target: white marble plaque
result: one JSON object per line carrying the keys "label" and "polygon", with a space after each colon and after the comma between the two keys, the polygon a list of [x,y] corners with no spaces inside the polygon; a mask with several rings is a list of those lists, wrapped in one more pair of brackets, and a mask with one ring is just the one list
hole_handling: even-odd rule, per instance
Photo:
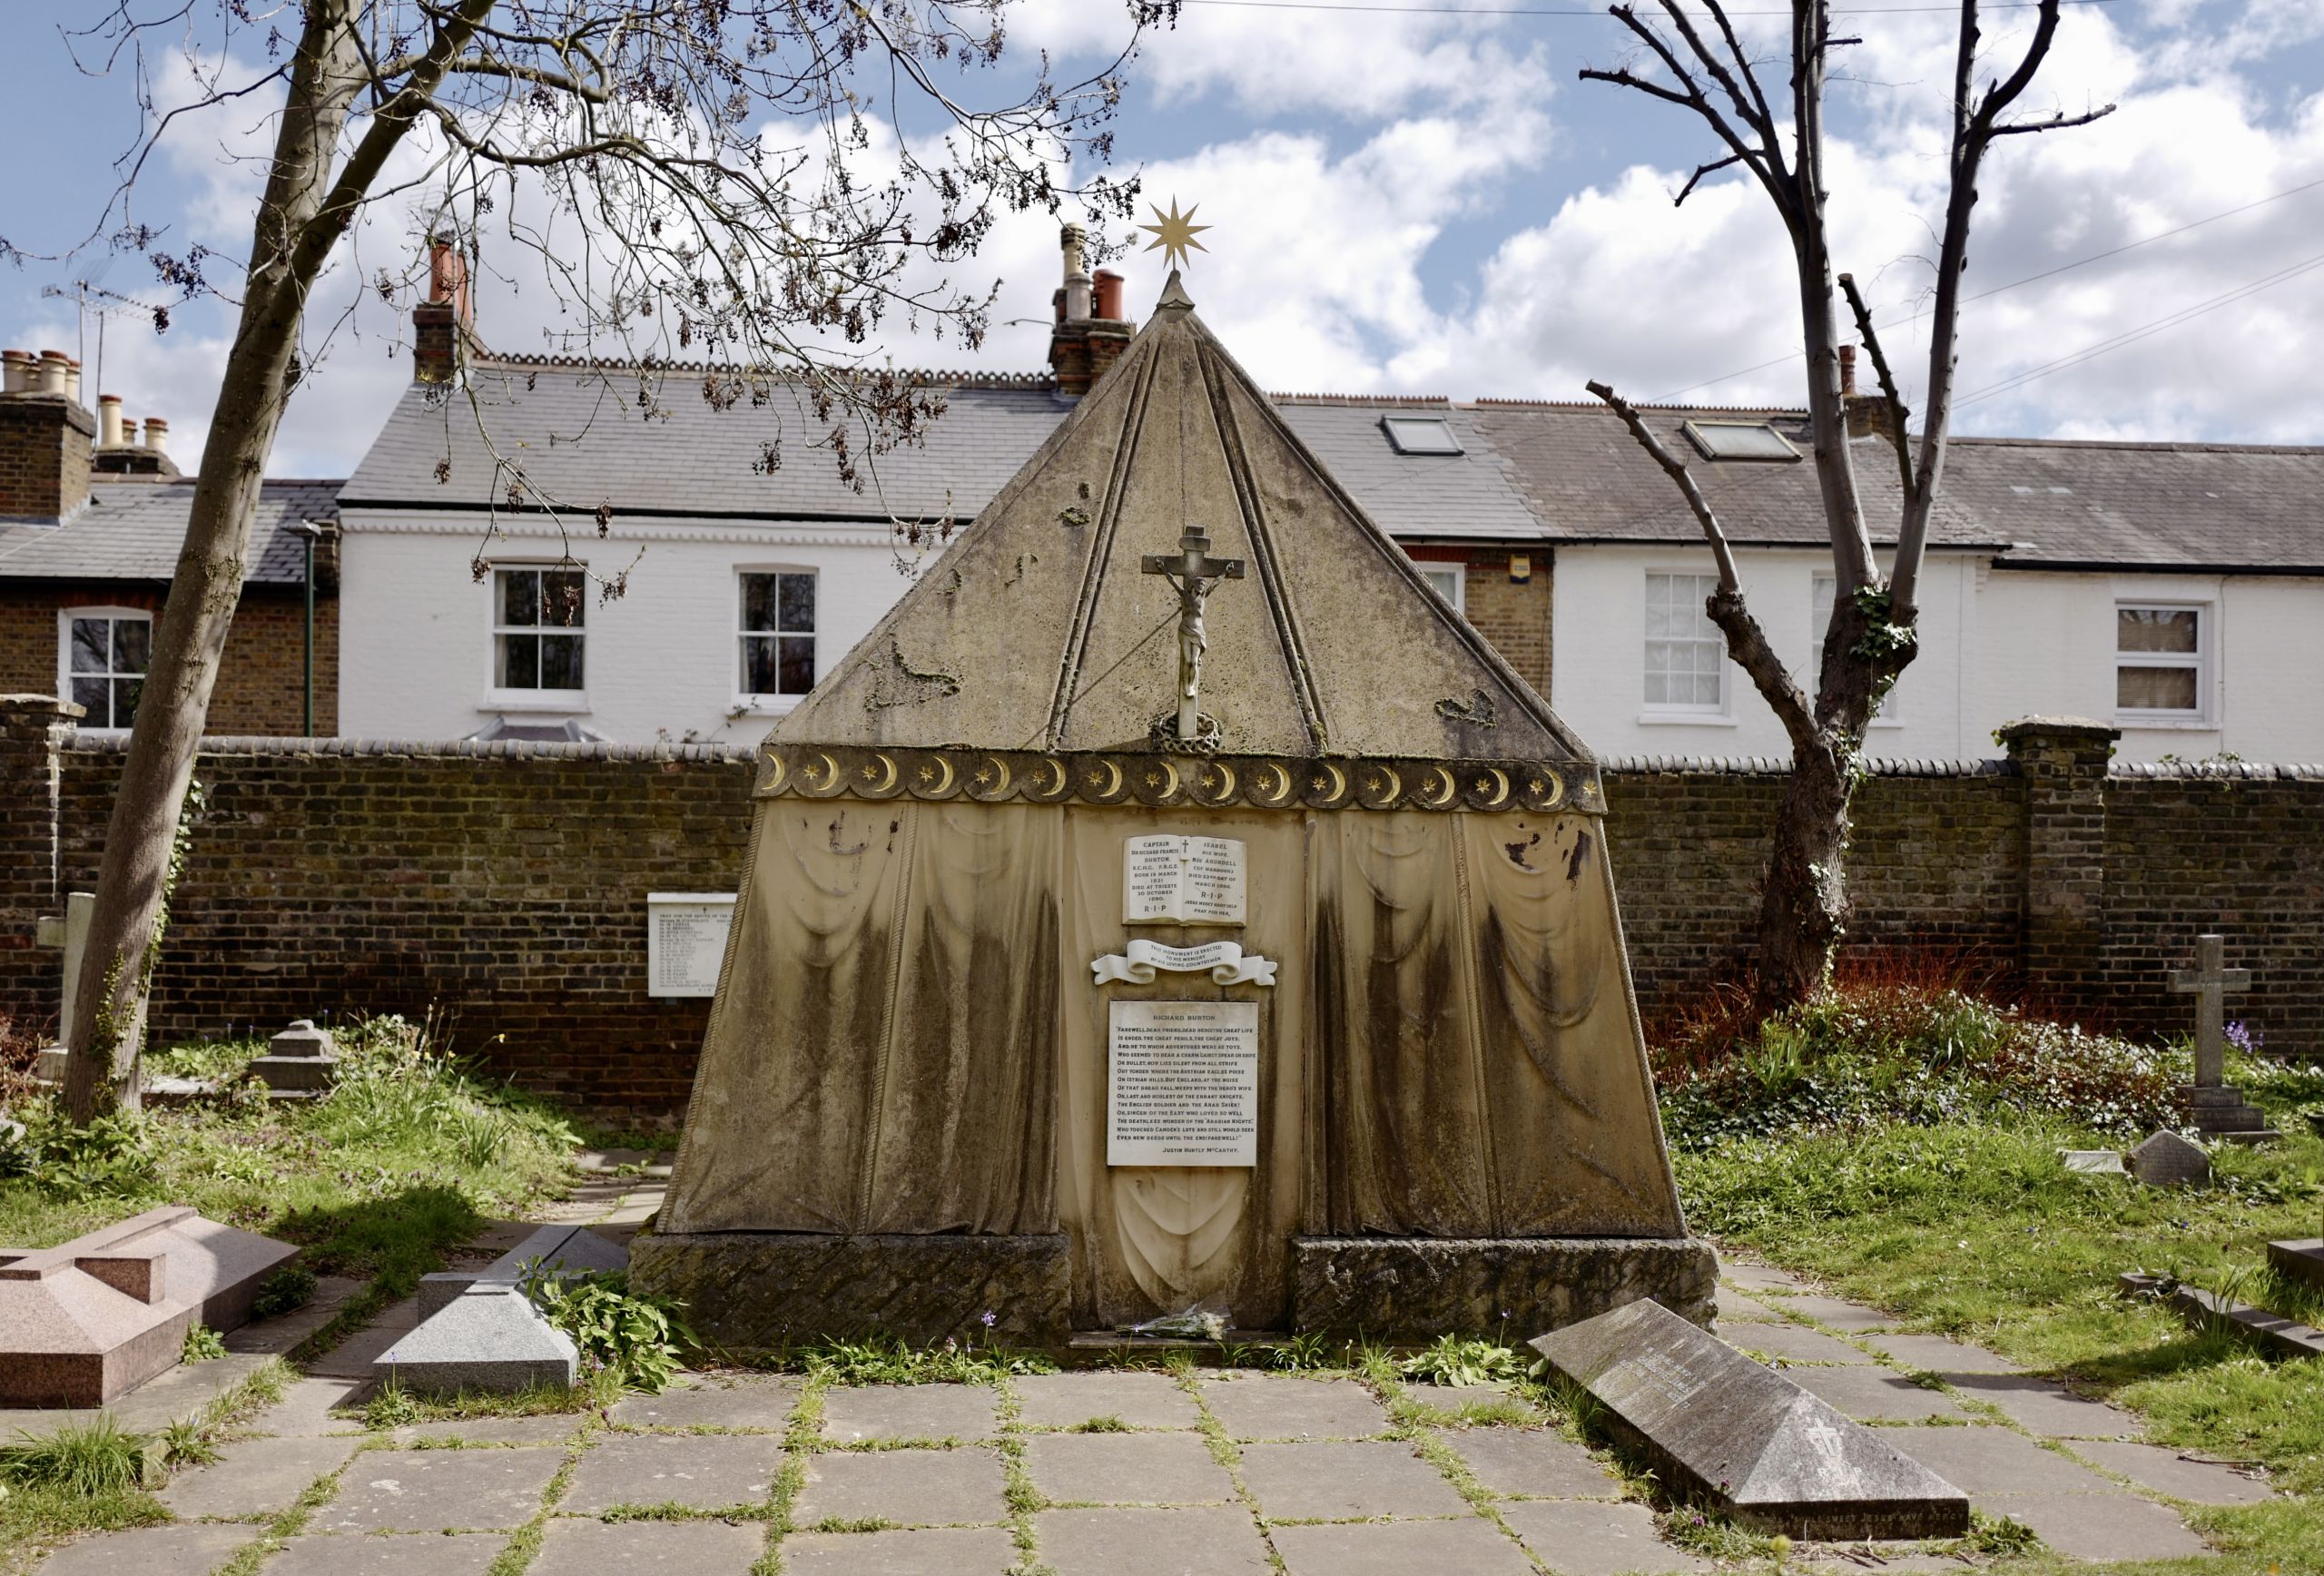
{"label": "white marble plaque", "polygon": [[1114,1001],[1109,1004],[1108,1165],[1111,1166],[1252,1167],[1256,1165],[1258,1004],[1246,1001]]}
{"label": "white marble plaque", "polygon": [[1245,843],[1237,840],[1172,835],[1153,835],[1125,840],[1124,917],[1125,923],[1173,921],[1194,924],[1242,924],[1246,922],[1246,859]]}
{"label": "white marble plaque", "polygon": [[732,893],[648,893],[647,901],[648,995],[659,998],[706,998],[714,996],[736,899]]}

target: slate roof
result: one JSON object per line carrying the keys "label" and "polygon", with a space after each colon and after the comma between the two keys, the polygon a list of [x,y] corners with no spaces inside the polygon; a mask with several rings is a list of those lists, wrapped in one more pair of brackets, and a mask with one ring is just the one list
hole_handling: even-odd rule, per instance
{"label": "slate roof", "polygon": [[[921,443],[872,458],[861,494],[842,484],[829,451],[812,445],[829,424],[816,420],[795,384],[773,384],[762,406],[744,400],[722,412],[703,397],[704,368],[669,369],[642,385],[637,371],[511,359],[473,366],[466,392],[414,385],[403,397],[341,494],[348,507],[481,508],[507,485],[494,455],[511,458],[561,507],[587,511],[607,503],[618,513],[795,519],[973,518],[1072,409],[1040,377],[917,374],[945,389],[946,409]],[[1395,535],[1536,539],[1541,529],[1473,412],[1442,401],[1285,395],[1274,398],[1287,422],[1382,527]],[[1378,425],[1388,412],[1443,416],[1462,441],[1462,456],[1397,455]],[[782,465],[765,475],[763,446],[780,439]],[[651,392],[651,410],[636,403],[642,386]]]}
{"label": "slate roof", "polygon": [[[1538,511],[1550,541],[1701,543],[1701,530],[1675,485],[1611,412],[1599,405],[1486,400],[1475,407],[1482,429],[1508,460]],[[1649,426],[1672,453],[1687,462],[1731,542],[1762,546],[1823,546],[1828,542],[1804,411],[1656,406],[1640,409]],[[1794,461],[1706,460],[1681,428],[1689,419],[1768,422],[1803,455]],[[1893,450],[1883,443],[1859,439],[1853,453],[1875,543],[1894,543],[1899,489]],[[2004,546],[2013,538],[1941,489],[1930,532],[1932,545],[1967,547]]]}
{"label": "slate roof", "polygon": [[2014,547],[1996,566],[2006,568],[2168,568],[2324,574],[2324,448],[1961,438],[1948,448],[1945,487]]}
{"label": "slate roof", "polygon": [[[0,527],[0,578],[119,580],[165,583],[171,579],[182,547],[195,478],[93,477],[90,506],[62,525]],[[270,479],[262,484],[246,584],[303,585],[304,543],[284,527],[306,520],[336,521],[339,480]]]}

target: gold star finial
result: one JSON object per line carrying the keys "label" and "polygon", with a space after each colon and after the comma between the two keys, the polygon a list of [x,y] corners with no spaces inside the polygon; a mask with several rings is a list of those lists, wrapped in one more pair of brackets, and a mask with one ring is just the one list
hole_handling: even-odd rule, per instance
{"label": "gold star finial", "polygon": [[1190,223],[1199,205],[1179,214],[1173,196],[1170,212],[1166,216],[1158,206],[1149,205],[1160,223],[1137,226],[1157,237],[1145,250],[1165,250],[1167,262],[1174,267],[1185,265],[1189,260],[1188,249],[1207,251],[1195,237],[1213,226]]}

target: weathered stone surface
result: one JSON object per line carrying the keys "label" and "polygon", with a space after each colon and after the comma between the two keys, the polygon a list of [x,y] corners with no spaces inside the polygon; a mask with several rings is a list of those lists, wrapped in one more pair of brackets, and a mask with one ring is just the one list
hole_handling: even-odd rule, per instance
{"label": "weathered stone surface", "polygon": [[1880,1431],[1882,1437],[1972,1494],[2053,1492],[2102,1493],[2112,1491],[2113,1484],[2064,1455],[2000,1425],[1981,1424],[1969,1427],[1916,1426]]}
{"label": "weathered stone surface", "polygon": [[1895,1372],[1867,1364],[1827,1367],[1802,1366],[1785,1369],[1785,1377],[1857,1421],[1915,1421],[1933,1417],[1965,1419],[1966,1414],[1958,1404],[1938,1391],[1928,1389]]}
{"label": "weathered stone surface", "polygon": [[991,1437],[997,1429],[998,1393],[985,1386],[954,1384],[914,1385],[888,1384],[831,1388],[824,1393],[822,1425],[825,1437],[839,1443],[908,1440],[980,1441]]}
{"label": "weathered stone surface", "polygon": [[2201,1148],[2171,1131],[2157,1131],[2131,1151],[2125,1160],[2133,1177],[2142,1185],[2152,1187],[2175,1186],[2202,1186],[2210,1182],[2211,1162]]}
{"label": "weathered stone surface", "polygon": [[1305,1237],[1293,1239],[1294,1321],[1300,1331],[1399,1342],[1423,1341],[1446,1333],[1496,1335],[1509,1329],[1557,1329],[1646,1296],[1706,1328],[1712,1319],[1718,1262],[1709,1243],[1689,1238],[1586,1237],[1512,1239],[1441,1239],[1409,1237]]}
{"label": "weathered stone surface", "polygon": [[851,1533],[794,1533],[783,1541],[782,1551],[784,1576],[1003,1576],[1018,1568],[1017,1550],[1010,1533],[1003,1528],[931,1528]]}
{"label": "weathered stone surface", "polygon": [[[714,1521],[636,1521],[613,1523],[558,1516],[545,1524],[539,1554],[527,1568],[527,1576],[608,1576],[612,1573],[662,1572],[669,1576],[746,1576],[765,1548],[765,1529],[759,1523],[730,1523]],[[786,1557],[785,1570],[797,1569]]]}
{"label": "weathered stone surface", "polygon": [[[886,1335],[914,1342],[956,1337],[1062,1345],[1069,1334],[1069,1242],[1066,1236],[873,1235],[843,1236],[738,1232],[639,1236],[631,1246],[633,1284],[687,1302],[689,1322],[703,1337],[741,1351],[771,1349],[809,1335]],[[980,1318],[989,1310],[995,1319],[989,1329]]]}
{"label": "weathered stone surface", "polygon": [[534,1386],[569,1386],[576,1381],[579,1354],[571,1338],[554,1326],[522,1292],[500,1284],[480,1281],[393,1344],[373,1363],[374,1375],[384,1383],[390,1379],[420,1394],[450,1394],[463,1390],[506,1393]]}
{"label": "weathered stone surface", "polygon": [[274,1437],[242,1440],[223,1446],[218,1461],[178,1474],[157,1496],[179,1518],[239,1520],[274,1513],[286,1508],[321,1476],[337,1470],[352,1455],[361,1440],[349,1435],[328,1439]]}
{"label": "weathered stone surface", "polygon": [[330,1032],[320,1029],[310,1019],[300,1019],[270,1039],[268,1053],[252,1059],[248,1068],[249,1076],[257,1078],[277,1094],[313,1095],[330,1089],[337,1080],[338,1062],[336,1041]]}
{"label": "weathered stone surface", "polygon": [[645,1506],[675,1503],[703,1512],[763,1503],[770,1495],[783,1456],[780,1439],[762,1435],[626,1435],[601,1439],[583,1454],[558,1509],[598,1515],[617,1505]]}
{"label": "weathered stone surface", "polygon": [[885,1520],[901,1527],[999,1522],[1007,1517],[1003,1472],[998,1456],[990,1447],[967,1446],[952,1450],[888,1450],[863,1452],[824,1452],[805,1457],[805,1481],[792,1508],[793,1525],[812,1529],[827,1519],[847,1522]]}
{"label": "weathered stone surface", "polygon": [[1621,1483],[1577,1443],[1547,1429],[1493,1427],[1449,1432],[1439,1436],[1454,1450],[1485,1487],[1502,1495],[1562,1498],[1619,1497]]}
{"label": "weathered stone surface", "polygon": [[1737,1347],[1791,1364],[1869,1364],[1872,1361],[1861,1349],[1832,1336],[1796,1324],[1751,1325],[1729,1333],[1728,1339]]}
{"label": "weathered stone surface", "polygon": [[1865,1429],[1777,1373],[1759,1365],[1655,1303],[1643,1300],[1531,1342],[1556,1370],[1604,1403],[1609,1428],[1654,1460],[1669,1485],[1725,1506],[1744,1524],[1797,1537],[1827,1538],[1958,1536],[1968,1529],[1967,1496],[1886,1441],[1891,1431]]}
{"label": "weathered stone surface", "polygon": [[434,1447],[448,1443],[460,1447],[559,1445],[568,1443],[592,1419],[587,1413],[553,1413],[508,1417],[486,1417],[435,1421],[394,1430],[389,1437],[397,1447],[410,1447],[422,1441]]}
{"label": "weathered stone surface", "polygon": [[263,1567],[265,1576],[484,1576],[508,1542],[498,1532],[471,1532],[450,1535],[366,1537],[345,1534],[312,1534],[291,1538]]}
{"label": "weathered stone surface", "polygon": [[413,1532],[507,1529],[523,1524],[538,1510],[543,1491],[564,1461],[564,1453],[551,1449],[374,1451],[359,1456],[343,1475],[334,1499],[316,1512],[309,1530],[327,1532]]}
{"label": "weathered stone surface", "polygon": [[1877,1335],[1866,1337],[1868,1343],[1891,1360],[1907,1367],[1949,1376],[1957,1374],[2003,1374],[2019,1372],[2017,1364],[1984,1349],[1939,1335],[1905,1334],[1902,1335]]}
{"label": "weathered stone surface", "polygon": [[1194,1428],[1198,1420],[1193,1398],[1167,1375],[1151,1372],[1124,1371],[1048,1374],[1016,1378],[1011,1384],[1019,1402],[1019,1419],[1029,1427],[1071,1427],[1101,1416],[1112,1417],[1129,1427],[1142,1429]]}
{"label": "weathered stone surface", "polygon": [[1534,1567],[1522,1550],[1490,1522],[1472,1515],[1460,1520],[1279,1527],[1271,1535],[1289,1576],[1409,1576],[1421,1571],[1460,1572],[1462,1576],[1533,1576]]}
{"label": "weathered stone surface", "polygon": [[312,1437],[363,1432],[365,1424],[359,1416],[333,1416],[334,1410],[358,1405],[367,1382],[350,1378],[307,1377],[295,1380],[286,1387],[281,1400],[258,1414],[250,1426],[260,1433],[286,1436]]}
{"label": "weathered stone surface", "polygon": [[424,1322],[463,1293],[478,1285],[497,1285],[514,1288],[519,1286],[528,1268],[537,1266],[544,1272],[558,1272],[563,1277],[625,1270],[629,1256],[625,1249],[583,1226],[561,1224],[543,1226],[528,1234],[521,1242],[483,1269],[437,1272],[422,1277],[419,1294],[420,1319]]}
{"label": "weathered stone surface", "polygon": [[2043,1492],[1981,1494],[1974,1501],[1976,1511],[1990,1517],[2008,1517],[2031,1528],[2055,1552],[2078,1560],[2142,1561],[2199,1557],[2212,1551],[2170,1508],[2122,1492]]}
{"label": "weathered stone surface", "polygon": [[197,1523],[133,1529],[82,1536],[38,1566],[42,1576],[205,1576],[263,1531],[253,1525]]}
{"label": "weathered stone surface", "polygon": [[2324,1289],[2324,1239],[2310,1238],[2271,1242],[2268,1246],[2268,1258],[2270,1267],[2286,1279]]}
{"label": "weathered stone surface", "polygon": [[1768,1307],[1807,1318],[1826,1327],[1849,1334],[1863,1334],[1887,1329],[1899,1321],[1877,1310],[1840,1299],[1814,1294],[1780,1295],[1770,1293],[1767,1299]]}
{"label": "weathered stone surface", "polygon": [[2143,1431],[2143,1423],[2134,1415],[2102,1402],[2074,1395],[2052,1381],[2017,1374],[1955,1374],[1945,1376],[1947,1384],[1965,1396],[1993,1404],[2013,1421],[2036,1433],[2057,1438],[2105,1439],[2134,1435]]}
{"label": "weathered stone surface", "polygon": [[1561,1576],[1627,1576],[1709,1571],[1710,1562],[1663,1542],[1657,1533],[1654,1514],[1648,1506],[1632,1502],[1541,1501],[1501,1506],[1502,1516],[1531,1549]]}
{"label": "weathered stone surface", "polygon": [[2265,1481],[2215,1461],[2191,1460],[2178,1450],[2138,1443],[2101,1440],[2073,1443],[2074,1453],[2148,1489],[2176,1499],[2201,1504],[2252,1504],[2272,1498],[2273,1492]]}
{"label": "weathered stone surface", "polygon": [[288,1245],[205,1219],[186,1207],[149,1210],[56,1246],[39,1250],[0,1249],[0,1406],[101,1407],[177,1364],[186,1330],[197,1321],[222,1332],[246,1323],[259,1283],[299,1251]]}
{"label": "weathered stone surface", "polygon": [[1046,1511],[1036,1515],[1036,1533],[1042,1564],[1065,1576],[1267,1576],[1272,1568],[1251,1515],[1238,1507],[1186,1507],[1164,1509],[1128,1507]]}
{"label": "weathered stone surface", "polygon": [[1330,1520],[1382,1515],[1434,1516],[1464,1514],[1467,1506],[1447,1481],[1412,1445],[1400,1441],[1316,1442],[1250,1444],[1243,1447],[1240,1472],[1244,1482],[1269,1520]]}
{"label": "weathered stone surface", "polygon": [[1167,1433],[1038,1436],[1026,1443],[1026,1467],[1036,1487],[1052,1502],[1099,1504],[1180,1504],[1231,1502],[1236,1496],[1233,1480],[1210,1454],[1204,1439],[1189,1431]]}
{"label": "weathered stone surface", "polygon": [[1239,1440],[1284,1439],[1362,1439],[1384,1433],[1390,1424],[1386,1411],[1368,1390],[1350,1379],[1320,1380],[1273,1374],[1241,1374],[1204,1378],[1202,1384],[1204,1403],[1233,1437]]}
{"label": "weathered stone surface", "polygon": [[615,1423],[632,1427],[674,1429],[711,1427],[781,1432],[786,1425],[803,1388],[796,1379],[758,1374],[695,1374],[689,1375],[684,1386],[668,1388],[657,1394],[630,1394],[615,1404],[610,1415]]}

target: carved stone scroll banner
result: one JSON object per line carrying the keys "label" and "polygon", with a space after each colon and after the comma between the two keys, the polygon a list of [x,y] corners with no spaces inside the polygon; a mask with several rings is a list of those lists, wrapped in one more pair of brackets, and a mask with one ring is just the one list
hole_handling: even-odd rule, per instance
{"label": "carved stone scroll banner", "polygon": [[1167,808],[1340,809],[1604,813],[1605,802],[1595,764],[1583,761],[1472,760],[1222,754],[1199,760],[1139,752],[1040,752],[808,745],[769,741],[762,749],[753,795],[758,798],[959,800]]}
{"label": "carved stone scroll banner", "polygon": [[1153,983],[1158,970],[1177,972],[1208,972],[1215,984],[1225,986],[1246,983],[1274,986],[1278,964],[1257,955],[1245,955],[1237,942],[1220,941],[1183,949],[1141,939],[1128,941],[1126,954],[1113,954],[1093,959],[1094,984],[1121,982],[1143,985]]}

